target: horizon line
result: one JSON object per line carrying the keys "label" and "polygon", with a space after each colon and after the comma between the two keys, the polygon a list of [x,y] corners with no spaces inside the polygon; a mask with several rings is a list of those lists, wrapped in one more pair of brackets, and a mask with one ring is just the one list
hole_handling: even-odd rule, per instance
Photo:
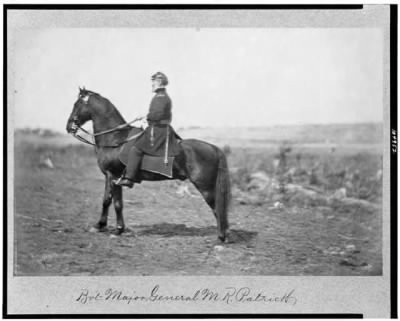
{"label": "horizon line", "polygon": [[[219,126],[211,125],[190,125],[182,126],[176,125],[171,127],[179,129],[215,129],[232,128],[230,129],[239,128],[243,128],[241,129],[250,128],[259,129],[263,128],[276,127],[280,127],[313,126],[340,126],[363,125],[374,125],[383,124],[383,121],[365,121],[361,122],[343,122],[321,123],[293,123],[279,124],[253,125],[241,125],[237,126],[233,125],[223,125]],[[63,133],[64,132],[57,128],[45,127],[39,126],[34,127],[30,126],[18,126],[14,127],[14,131],[19,130],[51,130],[51,131]]]}

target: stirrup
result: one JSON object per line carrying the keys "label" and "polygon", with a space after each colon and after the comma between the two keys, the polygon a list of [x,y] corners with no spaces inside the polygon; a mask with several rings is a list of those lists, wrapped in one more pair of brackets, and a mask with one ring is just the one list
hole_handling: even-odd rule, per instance
{"label": "stirrup", "polygon": [[117,185],[119,184],[124,177],[122,176],[120,177],[116,180],[113,180],[113,183]]}
{"label": "stirrup", "polygon": [[[116,181],[114,181],[114,184],[120,186],[125,186],[131,188],[132,188],[134,184],[134,180],[131,179],[126,177],[121,177]],[[123,180],[125,180],[130,183],[128,184],[121,184],[122,179]]]}

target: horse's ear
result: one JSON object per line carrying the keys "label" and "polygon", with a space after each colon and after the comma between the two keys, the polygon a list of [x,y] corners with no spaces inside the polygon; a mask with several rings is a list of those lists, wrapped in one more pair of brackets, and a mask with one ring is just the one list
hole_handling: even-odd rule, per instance
{"label": "horse's ear", "polygon": [[81,92],[82,90],[80,86],[78,86],[79,91]]}
{"label": "horse's ear", "polygon": [[86,90],[84,85],[83,88],[84,92]]}

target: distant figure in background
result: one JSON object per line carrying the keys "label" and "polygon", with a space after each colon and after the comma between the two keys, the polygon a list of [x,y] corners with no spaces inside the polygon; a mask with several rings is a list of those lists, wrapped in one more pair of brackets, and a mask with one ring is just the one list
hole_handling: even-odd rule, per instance
{"label": "distant figure in background", "polygon": [[177,136],[170,125],[172,118],[172,103],[170,98],[167,93],[165,88],[168,84],[168,79],[166,75],[160,71],[151,76],[152,84],[152,90],[155,94],[150,104],[149,111],[146,118],[149,125],[131,148],[129,154],[129,158],[124,177],[116,182],[117,185],[126,186],[130,188],[134,185],[141,163],[144,154],[155,156],[162,156],[166,152],[166,148],[176,148],[176,140]]}

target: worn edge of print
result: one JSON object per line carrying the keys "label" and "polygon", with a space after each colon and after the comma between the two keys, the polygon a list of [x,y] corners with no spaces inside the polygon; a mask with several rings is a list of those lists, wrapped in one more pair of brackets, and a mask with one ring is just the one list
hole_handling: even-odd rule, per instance
{"label": "worn edge of print", "polygon": [[[385,5],[366,5],[360,10],[247,10],[243,9],[227,10],[122,10],[7,10],[8,32],[7,46],[8,64],[8,120],[8,216],[7,311],[8,315],[49,314],[204,314],[252,313],[261,314],[286,313],[337,313],[362,314],[366,317],[388,317],[390,313],[390,195],[389,138],[387,129],[390,123],[389,97],[390,69],[389,51],[390,29],[390,7]],[[14,145],[13,128],[13,67],[16,62],[14,58],[14,33],[20,29],[39,28],[78,28],[127,28],[162,27],[249,28],[288,28],[292,27],[317,28],[380,28],[384,34],[383,101],[384,110],[383,161],[383,275],[374,277],[307,277],[265,276],[250,277],[238,276],[207,276],[163,277],[159,276],[131,277],[15,277],[13,269],[14,238],[13,212],[14,208],[13,161]],[[229,288],[248,288],[255,293],[262,291],[289,297],[289,304],[268,304],[216,301],[209,300],[200,303],[192,299],[198,289],[214,289],[210,295],[224,295]],[[83,289],[90,289],[90,295],[95,296],[109,289],[123,289],[131,295],[146,296],[156,289],[161,296],[186,296],[188,300],[174,300],[162,302],[143,302],[127,299],[122,303],[106,304],[102,303],[80,304],[77,299]]]}

